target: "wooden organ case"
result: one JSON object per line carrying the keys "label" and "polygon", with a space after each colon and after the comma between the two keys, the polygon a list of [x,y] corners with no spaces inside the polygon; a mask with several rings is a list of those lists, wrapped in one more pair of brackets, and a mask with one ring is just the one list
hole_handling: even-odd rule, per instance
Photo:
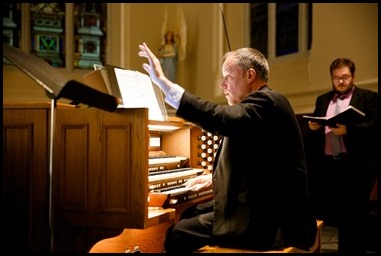
{"label": "wooden organ case", "polygon": [[191,205],[212,199],[212,194],[193,199],[167,209],[149,207],[148,202],[149,149],[150,133],[159,134],[161,141],[160,150],[170,155],[189,157],[189,167],[209,169],[200,157],[203,150],[200,145],[204,132],[197,127],[177,120],[163,123],[178,128],[171,131],[156,131],[152,128],[148,119],[148,110],[144,108],[128,109],[119,109],[112,113],[93,108],[77,108],[58,104],[56,112],[53,158],[52,225],[52,237],[50,237],[48,218],[49,207],[48,168],[48,153],[50,112],[49,103],[3,103],[3,173],[2,177],[3,189],[3,204],[6,210],[6,229],[10,235],[7,243],[14,244],[14,252],[49,252],[49,243],[53,242],[53,252],[102,252],[101,244],[116,236],[124,244],[106,247],[110,250],[105,252],[123,252],[137,245],[144,252],[162,252],[163,232],[177,220],[182,210]]}

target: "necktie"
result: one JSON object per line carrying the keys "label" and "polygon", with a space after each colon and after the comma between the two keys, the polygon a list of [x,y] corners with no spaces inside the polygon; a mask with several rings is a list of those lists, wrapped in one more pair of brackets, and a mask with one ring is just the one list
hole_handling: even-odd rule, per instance
{"label": "necktie", "polygon": [[[332,149],[333,155],[339,155],[341,152],[341,136],[334,135],[332,132]],[[335,115],[339,113],[340,113],[340,109],[343,97],[344,96],[339,96],[336,101],[335,109],[334,113]]]}

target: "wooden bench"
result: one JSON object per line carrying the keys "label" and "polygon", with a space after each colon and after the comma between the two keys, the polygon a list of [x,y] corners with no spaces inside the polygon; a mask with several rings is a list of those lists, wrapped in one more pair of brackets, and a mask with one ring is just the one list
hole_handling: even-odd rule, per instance
{"label": "wooden bench", "polygon": [[195,252],[198,253],[320,253],[322,252],[321,243],[321,230],[323,223],[323,221],[319,220],[317,220],[317,233],[314,245],[311,247],[309,251],[305,251],[297,248],[295,247],[287,247],[280,250],[263,251],[249,250],[238,249],[232,248],[228,248],[216,246],[205,246]]}

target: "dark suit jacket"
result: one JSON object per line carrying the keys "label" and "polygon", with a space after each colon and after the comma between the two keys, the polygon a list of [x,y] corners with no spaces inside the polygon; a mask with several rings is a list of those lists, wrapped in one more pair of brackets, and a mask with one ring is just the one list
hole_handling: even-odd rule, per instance
{"label": "dark suit jacket", "polygon": [[[365,89],[355,87],[350,103],[353,106],[364,112],[366,115],[366,121],[362,123],[347,126],[347,134],[343,137],[348,153],[356,155],[374,155],[374,151],[379,142],[375,139],[377,134],[376,125],[378,121],[378,93]],[[333,90],[317,97],[315,106],[314,115],[317,116],[325,116],[329,104],[335,93]],[[320,129],[318,132],[320,137],[320,148],[322,155],[324,152],[324,129]]]}
{"label": "dark suit jacket", "polygon": [[187,92],[183,94],[177,115],[199,126],[215,135],[223,135],[223,141],[218,150],[214,164],[213,179],[214,197],[215,201],[214,210],[213,236],[217,243],[222,243],[226,245],[269,249],[274,242],[279,228],[287,245],[296,246],[302,249],[307,249],[314,244],[316,233],[316,220],[311,214],[308,207],[308,199],[306,183],[306,165],[302,135],[295,114],[287,99],[283,96],[265,86],[260,90],[251,93],[239,104],[231,106],[214,104],[196,97]]}
{"label": "dark suit jacket", "polygon": [[[366,113],[366,120],[361,123],[351,125],[347,125],[347,134],[343,136],[343,139],[350,159],[355,165],[360,167],[352,173],[353,175],[353,182],[356,182],[356,187],[359,187],[359,181],[365,181],[368,190],[372,188],[376,173],[376,166],[380,153],[379,129],[378,110],[378,93],[373,91],[357,87],[355,87],[349,104]],[[332,90],[319,96],[316,98],[315,109],[313,115],[318,116],[325,116],[329,103],[336,92]],[[318,157],[324,155],[324,126],[318,130],[310,132],[314,135],[313,142],[316,147],[316,151],[315,152]],[[316,162],[320,162],[319,158],[317,158]]]}

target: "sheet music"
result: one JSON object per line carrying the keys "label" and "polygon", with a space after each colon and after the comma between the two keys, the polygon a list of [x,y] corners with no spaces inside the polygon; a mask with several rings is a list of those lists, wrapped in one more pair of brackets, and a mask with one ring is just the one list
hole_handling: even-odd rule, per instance
{"label": "sheet music", "polygon": [[167,117],[163,114],[161,105],[164,106],[164,100],[161,94],[157,95],[155,92],[154,87],[149,76],[142,73],[138,71],[115,68],[115,73],[119,87],[123,102],[123,105],[118,106],[124,108],[139,108],[143,107],[149,109],[149,119],[152,120],[165,121]]}

